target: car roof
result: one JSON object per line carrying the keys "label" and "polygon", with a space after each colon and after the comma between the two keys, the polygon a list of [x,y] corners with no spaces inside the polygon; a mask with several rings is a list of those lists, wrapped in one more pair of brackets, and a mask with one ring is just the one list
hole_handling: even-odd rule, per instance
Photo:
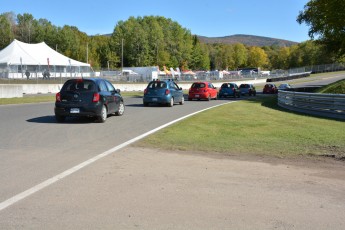
{"label": "car roof", "polygon": [[98,82],[102,80],[106,80],[108,79],[98,78],[74,78],[72,79],[67,80],[70,81],[84,81],[85,80],[86,81],[87,80],[95,82]]}
{"label": "car roof", "polygon": [[156,79],[151,81],[150,80],[150,84],[152,82],[174,82],[174,80],[172,79]]}
{"label": "car roof", "polygon": [[196,81],[198,82],[193,82],[193,84],[196,83],[200,83],[198,84],[202,83],[207,84],[211,82],[205,81]]}

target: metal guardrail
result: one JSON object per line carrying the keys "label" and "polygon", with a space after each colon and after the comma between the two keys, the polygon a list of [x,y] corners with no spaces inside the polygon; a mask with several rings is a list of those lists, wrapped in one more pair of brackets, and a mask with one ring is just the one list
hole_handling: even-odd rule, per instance
{"label": "metal guardrail", "polygon": [[345,119],[345,95],[339,94],[328,94],[312,93],[308,93],[288,91],[278,91],[278,105],[282,107],[290,110],[318,116],[333,118],[341,119]]}

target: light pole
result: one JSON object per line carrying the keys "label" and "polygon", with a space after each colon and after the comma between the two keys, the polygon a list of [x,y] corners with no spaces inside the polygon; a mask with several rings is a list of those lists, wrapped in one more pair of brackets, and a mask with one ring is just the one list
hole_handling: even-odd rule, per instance
{"label": "light pole", "polygon": [[123,45],[124,39],[122,38],[121,53],[121,78],[123,75]]}

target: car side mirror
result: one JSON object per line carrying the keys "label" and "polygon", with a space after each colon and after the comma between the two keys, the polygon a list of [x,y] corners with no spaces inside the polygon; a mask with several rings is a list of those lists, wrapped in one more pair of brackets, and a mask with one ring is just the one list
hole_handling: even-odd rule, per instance
{"label": "car side mirror", "polygon": [[116,89],[115,92],[119,94],[121,93],[121,90],[120,89]]}
{"label": "car side mirror", "polygon": [[179,87],[179,90],[182,90],[182,87]]}

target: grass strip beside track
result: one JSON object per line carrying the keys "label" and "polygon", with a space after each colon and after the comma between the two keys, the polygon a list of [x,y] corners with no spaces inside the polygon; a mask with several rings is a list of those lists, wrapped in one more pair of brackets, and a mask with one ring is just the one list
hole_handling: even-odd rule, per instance
{"label": "grass strip beside track", "polygon": [[55,94],[53,95],[44,95],[26,96],[18,98],[0,98],[0,105],[13,104],[21,104],[32,103],[51,102],[55,101]]}
{"label": "grass strip beside track", "polygon": [[322,87],[321,88],[316,90],[315,93],[322,93],[339,94],[345,94],[345,80],[341,80],[339,81],[338,81],[329,85]]}
{"label": "grass strip beside track", "polygon": [[243,101],[222,106],[196,115],[170,127],[156,133],[135,144],[136,146],[174,150],[204,152],[226,155],[250,154],[259,155],[268,155],[280,157],[293,157],[301,155],[334,155],[337,157],[345,157],[345,122],[303,115],[287,111],[277,106],[277,100],[276,96],[270,96],[268,97],[258,97],[255,99]]}
{"label": "grass strip beside track", "polygon": [[[54,102],[55,100],[55,94],[50,94],[52,95],[25,95],[24,97],[18,98],[0,98],[0,105],[11,104],[20,104],[31,103],[50,102]],[[144,92],[140,92],[136,91],[138,92],[123,92],[120,94],[124,97],[142,97],[143,93]]]}

